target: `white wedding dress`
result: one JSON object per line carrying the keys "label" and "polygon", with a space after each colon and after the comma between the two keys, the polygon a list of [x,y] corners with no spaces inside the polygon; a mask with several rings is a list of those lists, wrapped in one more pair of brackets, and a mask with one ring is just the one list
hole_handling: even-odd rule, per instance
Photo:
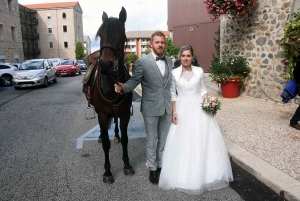
{"label": "white wedding dress", "polygon": [[[172,101],[176,100],[176,110],[178,117],[178,125],[172,124],[166,142],[163,157],[162,168],[159,183],[159,187],[166,189],[175,189],[194,194],[200,194],[206,191],[214,190],[226,187],[233,179],[232,171],[230,162],[220,129],[217,122],[213,116],[203,111],[201,107],[202,99],[202,95],[206,93],[206,88],[204,80],[204,74],[202,68],[192,66],[193,71],[181,74],[182,67],[172,70],[172,88],[171,86]],[[178,96],[175,90],[177,90]]]}

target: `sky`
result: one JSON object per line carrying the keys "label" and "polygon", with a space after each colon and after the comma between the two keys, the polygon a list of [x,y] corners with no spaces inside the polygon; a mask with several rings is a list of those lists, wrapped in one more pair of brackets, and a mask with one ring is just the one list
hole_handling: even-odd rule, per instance
{"label": "sky", "polygon": [[[134,31],[157,30],[168,31],[167,20],[167,0],[78,0],[79,3],[83,12],[83,29],[84,35],[88,35],[92,42],[92,52],[97,50],[100,48],[99,39],[96,42],[95,36],[98,29],[102,23],[102,16],[103,12],[107,13],[108,17],[118,17],[121,10],[122,6],[126,9],[127,13],[127,19],[125,23],[126,32],[129,31]],[[48,3],[59,2],[71,2],[74,0],[18,0],[19,3],[23,5],[30,4]]]}

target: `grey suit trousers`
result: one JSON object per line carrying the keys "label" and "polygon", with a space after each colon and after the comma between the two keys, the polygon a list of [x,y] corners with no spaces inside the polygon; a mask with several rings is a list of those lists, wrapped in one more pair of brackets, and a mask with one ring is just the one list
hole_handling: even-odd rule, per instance
{"label": "grey suit trousers", "polygon": [[153,171],[157,169],[162,167],[162,156],[166,140],[172,120],[172,116],[171,114],[167,114],[166,110],[165,113],[161,116],[143,116],[145,125],[147,142],[146,143],[146,160],[147,158],[146,164],[147,168],[151,171]]}

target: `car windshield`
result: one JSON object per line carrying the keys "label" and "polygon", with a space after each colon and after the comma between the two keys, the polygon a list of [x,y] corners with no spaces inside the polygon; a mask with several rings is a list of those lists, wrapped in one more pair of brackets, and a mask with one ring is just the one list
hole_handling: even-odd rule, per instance
{"label": "car windshield", "polygon": [[44,61],[30,61],[22,63],[21,68],[20,66],[19,70],[31,70],[44,69],[43,62]]}
{"label": "car windshield", "polygon": [[74,64],[74,61],[72,60],[63,60],[65,61],[61,61],[60,65],[70,65]]}
{"label": "car windshield", "polygon": [[81,64],[85,64],[83,60],[79,60],[77,61]]}

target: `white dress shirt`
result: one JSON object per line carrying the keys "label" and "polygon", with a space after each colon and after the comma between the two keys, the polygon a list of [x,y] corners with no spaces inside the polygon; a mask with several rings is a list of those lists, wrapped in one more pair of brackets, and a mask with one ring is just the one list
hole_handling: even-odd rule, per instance
{"label": "white dress shirt", "polygon": [[156,61],[157,54],[156,56],[156,54],[152,52],[152,54],[157,65],[163,77],[165,73],[165,61],[164,60],[160,60]]}

